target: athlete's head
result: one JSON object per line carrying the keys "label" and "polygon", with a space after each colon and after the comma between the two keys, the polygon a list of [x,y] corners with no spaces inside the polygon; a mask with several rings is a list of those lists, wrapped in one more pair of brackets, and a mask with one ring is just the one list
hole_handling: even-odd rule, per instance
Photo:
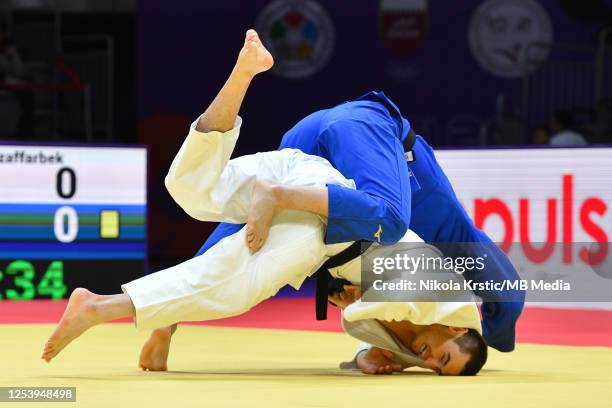
{"label": "athlete's head", "polygon": [[411,350],[424,361],[426,366],[441,375],[458,375],[467,376],[476,375],[484,365],[487,359],[487,344],[479,333],[473,329],[444,326],[444,325],[435,324],[426,327],[415,336],[411,345]]}

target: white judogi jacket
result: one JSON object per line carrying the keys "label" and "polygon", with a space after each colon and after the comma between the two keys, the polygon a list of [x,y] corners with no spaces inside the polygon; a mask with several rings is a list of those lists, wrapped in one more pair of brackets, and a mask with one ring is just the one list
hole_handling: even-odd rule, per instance
{"label": "white judogi jacket", "polygon": [[[324,244],[325,225],[320,216],[300,211],[285,211],[275,217],[267,241],[257,253],[250,254],[246,242],[245,228],[223,239],[202,255],[175,266],[122,285],[122,290],[130,296],[136,311],[135,321],[138,329],[153,329],[184,321],[200,321],[224,318],[244,313],[288,284],[297,288],[330,257],[351,244],[347,243],[328,246]],[[327,160],[316,156],[307,155],[296,149],[288,149],[245,156],[229,160],[237,141],[242,120],[238,117],[233,128],[226,132],[198,132],[194,122],[165,179],[165,185],[176,202],[192,217],[203,221],[246,222],[253,185],[256,177],[287,185],[316,186],[335,184],[355,189],[355,183],[341,175]]]}

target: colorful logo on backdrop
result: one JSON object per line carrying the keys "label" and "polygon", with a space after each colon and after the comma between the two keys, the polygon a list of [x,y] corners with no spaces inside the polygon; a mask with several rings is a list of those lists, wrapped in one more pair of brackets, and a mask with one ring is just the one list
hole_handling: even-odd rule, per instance
{"label": "colorful logo on backdrop", "polygon": [[552,24],[548,13],[536,0],[488,0],[481,4],[476,10],[470,21],[469,32],[469,43],[473,56],[482,68],[493,75],[505,78],[517,78],[535,70],[547,60],[549,55],[549,45],[553,38]]}
{"label": "colorful logo on backdrop", "polygon": [[274,72],[282,77],[295,79],[308,77],[320,71],[330,60],[335,44],[335,35],[333,23],[327,11],[317,2],[310,0],[275,0],[268,4],[258,15],[256,21],[256,28],[265,45],[269,48],[275,59]]}
{"label": "colorful logo on backdrop", "polygon": [[380,9],[379,30],[383,43],[386,49],[396,56],[406,56],[411,54],[421,46],[426,35],[429,29],[429,23],[428,4],[427,0],[382,0]]}

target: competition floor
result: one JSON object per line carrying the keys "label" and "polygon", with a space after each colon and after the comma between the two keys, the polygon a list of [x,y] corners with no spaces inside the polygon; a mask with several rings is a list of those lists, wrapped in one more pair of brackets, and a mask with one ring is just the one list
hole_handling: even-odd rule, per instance
{"label": "competition floor", "polygon": [[[423,370],[413,370],[390,376],[368,376],[336,369],[338,362],[351,356],[357,342],[340,332],[336,313],[327,323],[312,322],[312,301],[305,299],[286,299],[265,302],[243,317],[216,322],[215,326],[181,325],[173,342],[169,364],[171,371],[166,373],[141,372],[137,368],[138,350],[148,334],[134,330],[131,324],[109,324],[94,328],[74,343],[48,366],[39,359],[41,348],[63,308],[63,302],[0,302],[0,386],[77,386],[77,403],[54,403],[53,406],[102,407],[290,407],[354,407],[437,406],[464,408],[485,404],[494,407],[610,407],[612,375],[612,312],[578,311],[527,310],[519,328],[519,340],[542,344],[521,343],[512,354],[492,352],[488,363],[481,375],[470,378],[439,377]],[[46,406],[42,404],[21,403],[17,406]]]}

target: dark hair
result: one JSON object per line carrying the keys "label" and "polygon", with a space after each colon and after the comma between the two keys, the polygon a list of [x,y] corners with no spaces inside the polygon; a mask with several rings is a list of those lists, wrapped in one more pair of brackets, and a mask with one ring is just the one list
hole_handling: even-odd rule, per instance
{"label": "dark hair", "polygon": [[560,126],[564,129],[570,128],[573,124],[573,120],[572,113],[568,111],[564,110],[562,111],[558,111],[554,113],[553,118]]}
{"label": "dark hair", "polygon": [[486,362],[488,356],[487,345],[483,337],[474,329],[468,329],[467,333],[454,339],[459,347],[460,351],[470,355],[470,359],[466,363],[464,369],[458,374],[461,376],[474,376],[480,371]]}

